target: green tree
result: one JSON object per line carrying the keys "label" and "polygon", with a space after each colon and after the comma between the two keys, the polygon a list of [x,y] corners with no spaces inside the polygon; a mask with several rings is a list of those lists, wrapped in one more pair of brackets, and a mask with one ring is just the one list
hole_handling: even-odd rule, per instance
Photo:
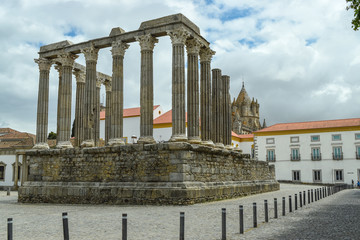
{"label": "green tree", "polygon": [[57,138],[57,134],[52,131],[48,134],[48,139],[56,139]]}
{"label": "green tree", "polygon": [[352,27],[356,32],[359,29],[360,25],[360,0],[346,0],[346,3],[349,4],[346,8],[346,10],[353,9],[354,11],[354,19],[352,21]]}

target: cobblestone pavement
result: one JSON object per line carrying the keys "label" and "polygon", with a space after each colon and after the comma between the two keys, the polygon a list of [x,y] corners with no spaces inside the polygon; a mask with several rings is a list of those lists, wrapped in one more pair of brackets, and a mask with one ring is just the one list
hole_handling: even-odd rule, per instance
{"label": "cobblestone pavement", "polygon": [[[234,199],[187,206],[119,206],[97,205],[68,205],[46,204],[23,204],[17,203],[17,194],[13,191],[10,197],[6,196],[6,192],[0,192],[0,239],[6,239],[7,233],[6,223],[8,216],[13,218],[14,239],[63,239],[61,212],[67,212],[69,217],[69,223],[70,239],[121,239],[121,218],[123,212],[128,214],[128,240],[155,239],[179,239],[179,212],[185,212],[185,239],[207,240],[214,239],[221,239],[221,208],[226,208],[227,214],[227,239],[318,239],[322,237],[338,239],[346,239],[344,236],[349,236],[347,239],[353,239],[359,228],[354,227],[355,223],[359,226],[360,211],[359,206],[360,190],[346,190],[306,206],[292,213],[288,213],[288,196],[292,195],[292,204],[294,209],[294,194],[319,187],[304,185],[280,184],[282,190]],[[244,212],[245,234],[239,235],[239,205],[244,205]],[[255,201],[258,206],[258,228],[252,228],[252,205]],[[269,200],[269,223],[264,223],[264,199]],[[273,201],[274,197],[278,199],[278,205],[279,219],[274,219],[274,208]],[[286,197],[286,216],[281,216],[281,197]],[[346,214],[352,215],[351,219],[336,220],[340,216],[346,217]],[[318,235],[314,230],[321,230],[323,235]],[[336,206],[335,210],[329,211],[332,206]],[[322,223],[319,226],[313,223]],[[358,209],[353,209],[356,205]]]}

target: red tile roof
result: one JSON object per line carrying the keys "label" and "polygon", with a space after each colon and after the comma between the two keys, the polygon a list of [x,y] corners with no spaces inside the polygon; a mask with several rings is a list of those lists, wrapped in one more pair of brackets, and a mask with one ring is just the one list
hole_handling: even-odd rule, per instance
{"label": "red tile roof", "polygon": [[254,136],[254,134],[236,134],[236,133],[232,131],[232,136],[237,137],[241,139],[249,138],[253,138]]}
{"label": "red tile roof", "polygon": [[360,126],[360,118],[353,118],[351,119],[342,119],[332,120],[316,121],[302,122],[288,123],[284,123],[276,124],[261,130],[255,132],[255,133],[279,131],[298,130],[313,129],[332,128],[345,127],[349,127]]}
{"label": "red tile roof", "polygon": [[[140,107],[136,107],[134,108],[129,108],[123,109],[123,116],[124,118],[129,117],[133,117],[140,116]],[[105,110],[104,110],[100,112],[100,120],[104,120],[105,118]],[[153,107],[153,111],[154,110],[160,106],[161,105],[154,105]]]}
{"label": "red tile roof", "polygon": [[[153,124],[161,124],[172,123],[172,110],[169,110],[169,111],[159,116],[158,118],[154,119]],[[187,113],[185,113],[185,120],[187,123]]]}

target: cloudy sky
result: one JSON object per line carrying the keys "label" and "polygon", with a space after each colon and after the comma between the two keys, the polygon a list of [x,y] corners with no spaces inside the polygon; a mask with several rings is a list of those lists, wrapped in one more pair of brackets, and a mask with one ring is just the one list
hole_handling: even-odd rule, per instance
{"label": "cloudy sky", "polygon": [[[231,76],[231,96],[236,97],[240,90],[243,79],[249,96],[257,98],[260,103],[260,114],[261,122],[265,117],[268,125],[283,122],[305,121],[359,117],[360,95],[360,32],[354,32],[351,28],[352,12],[345,10],[346,6],[345,0],[256,0],[213,0],[153,0],[149,1],[131,0],[5,0],[0,2],[0,127],[9,127],[22,131],[35,133],[39,70],[33,59],[38,57],[39,46],[66,40],[76,43],[108,35],[113,27],[122,27],[126,32],[138,29],[141,22],[176,13],[182,13],[200,27],[202,35],[211,43],[211,47],[217,52],[212,62],[212,68],[221,68],[223,74]],[[171,43],[169,37],[162,37],[154,50],[154,74],[155,104],[160,104],[165,111],[171,109]],[[125,55],[124,69],[125,107],[139,107],[140,48],[138,43],[132,43]],[[58,78],[56,70],[52,66],[50,78],[49,131],[56,131],[56,111]],[[98,71],[111,75],[112,60],[109,48],[99,51]],[[80,54],[77,62],[84,64],[84,57]],[[73,96],[75,97],[75,79],[73,85]],[[106,98],[102,89],[102,101]]]}

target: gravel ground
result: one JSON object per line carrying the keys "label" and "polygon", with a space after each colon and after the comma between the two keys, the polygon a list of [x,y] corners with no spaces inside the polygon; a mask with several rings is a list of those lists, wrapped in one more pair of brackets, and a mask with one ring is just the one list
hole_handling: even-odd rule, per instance
{"label": "gravel ground", "polygon": [[[119,206],[97,205],[67,205],[45,204],[23,204],[17,203],[17,192],[11,192],[11,196],[6,196],[6,192],[0,192],[0,239],[6,239],[7,233],[7,218],[13,217],[14,239],[63,239],[61,212],[67,212],[69,217],[69,223],[70,239],[121,239],[121,223],[122,213],[128,213],[128,239],[179,239],[179,212],[185,212],[185,239],[207,240],[212,239],[221,239],[221,208],[226,208],[227,214],[227,239],[319,239],[329,233],[340,232],[340,236],[333,233],[334,239],[354,239],[355,234],[359,235],[358,228],[350,222],[355,219],[358,227],[360,212],[360,190],[346,190],[301,208],[289,214],[288,201],[288,196],[292,194],[292,205],[294,211],[294,194],[316,188],[317,186],[281,184],[281,190],[272,192],[234,199],[188,206]],[[244,212],[245,234],[239,235],[239,205],[244,205]],[[258,228],[253,229],[252,206],[255,201],[258,206]],[[264,223],[264,199],[269,200],[269,223]],[[345,211],[343,215],[351,214],[351,218],[347,220],[343,219],[338,227],[336,219],[339,215],[337,211]],[[278,198],[278,207],[279,219],[274,219],[273,199]],[[286,217],[281,216],[281,198],[286,196]],[[347,238],[339,238],[344,232],[349,233],[353,234]],[[324,235],[319,238],[315,231],[322,231]],[[334,225],[330,229],[321,227],[330,224]],[[357,205],[356,211],[352,210]]]}

